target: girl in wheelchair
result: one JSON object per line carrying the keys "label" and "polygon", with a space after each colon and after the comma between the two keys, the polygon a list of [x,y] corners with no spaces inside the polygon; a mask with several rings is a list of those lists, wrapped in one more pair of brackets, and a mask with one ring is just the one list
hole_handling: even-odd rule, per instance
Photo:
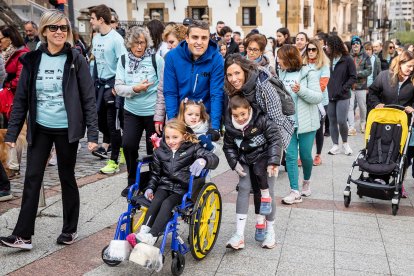
{"label": "girl in wheelchair", "polygon": [[204,148],[200,146],[199,142],[194,134],[188,133],[184,123],[174,118],[166,124],[164,131],[164,137],[159,147],[154,151],[153,158],[151,178],[144,193],[145,197],[152,202],[147,212],[142,225],[138,234],[131,234],[126,238],[132,245],[136,242],[142,242],[150,245],[154,245],[160,233],[163,232],[171,216],[171,212],[176,205],[180,204],[183,196],[188,190],[188,185],[191,175],[199,176],[203,168],[214,169],[218,166],[219,160],[217,156]]}
{"label": "girl in wheelchair", "polygon": [[210,151],[214,152],[215,148],[215,143],[212,142],[210,135],[206,135],[209,128],[209,116],[206,111],[205,107],[201,100],[199,101],[190,100],[186,97],[180,104],[178,120],[184,122],[187,127],[190,128],[197,137],[201,146]]}
{"label": "girl in wheelchair", "polygon": [[236,206],[237,228],[237,232],[229,241],[226,246],[233,249],[240,249],[244,248],[244,230],[246,222],[249,202],[250,187],[253,187],[254,192],[254,201],[256,217],[256,228],[255,239],[262,242],[262,248],[272,248],[276,245],[274,229],[273,228],[275,209],[274,201],[272,201],[275,176],[277,176],[282,154],[282,140],[276,124],[266,116],[258,110],[254,110],[250,105],[247,99],[239,95],[230,97],[228,115],[226,113],[224,143],[223,150],[230,167],[238,173],[239,177],[239,189]]}

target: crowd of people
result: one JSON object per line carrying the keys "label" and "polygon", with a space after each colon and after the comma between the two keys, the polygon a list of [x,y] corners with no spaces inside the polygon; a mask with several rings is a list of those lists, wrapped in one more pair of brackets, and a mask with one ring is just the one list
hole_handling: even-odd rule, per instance
{"label": "crowd of people", "polygon": [[[22,127],[27,124],[27,162],[21,211],[12,235],[0,239],[2,244],[10,247],[31,249],[40,188],[46,165],[56,157],[62,189],[63,209],[63,229],[57,240],[59,244],[71,244],[76,241],[79,212],[79,194],[74,173],[79,142],[86,134],[89,150],[98,158],[107,159],[107,163],[100,171],[105,174],[118,173],[120,164],[126,163],[128,179],[121,196],[126,196],[131,185],[135,183],[139,143],[145,130],[146,153],[155,156],[151,179],[143,194],[152,202],[139,233],[128,238],[132,243],[138,241],[154,245],[158,233],[166,224],[166,216],[188,188],[190,174],[198,175],[203,168],[214,169],[218,164],[216,153],[223,135],[223,151],[229,165],[239,176],[238,193],[236,205],[236,232],[225,245],[236,250],[244,247],[244,235],[251,190],[253,191],[256,220],[255,238],[263,248],[273,249],[276,244],[274,227],[275,209],[274,188],[281,164],[285,166],[291,191],[281,200],[285,205],[298,204],[311,195],[312,168],[324,164],[321,156],[325,137],[331,137],[333,145],[328,154],[353,154],[347,138],[365,130],[366,118],[370,110],[389,104],[403,105],[407,113],[413,112],[414,96],[413,75],[414,61],[413,44],[402,46],[397,42],[387,41],[363,42],[359,36],[353,36],[350,42],[345,42],[338,36],[319,32],[312,38],[302,31],[292,37],[287,28],[277,29],[275,38],[265,35],[254,29],[244,37],[222,21],[217,21],[215,33],[211,34],[208,23],[185,18],[182,24],[152,20],[143,27],[133,26],[125,30],[120,27],[118,17],[105,4],[90,8],[91,46],[87,44],[72,27],[67,17],[59,11],[46,11],[38,24],[30,21],[25,24],[25,39],[11,26],[0,27],[0,79],[4,90],[10,90],[14,98],[13,105],[9,112],[3,112],[4,126],[8,130],[4,141],[13,149]],[[11,199],[10,184],[4,176],[0,183],[0,201]],[[19,171],[18,153],[10,154],[9,171]],[[359,109],[360,127],[355,127],[355,107]],[[155,133],[161,140],[153,144]],[[99,131],[104,139],[98,144]],[[316,156],[311,154],[316,142]],[[298,171],[302,166],[303,177]]]}

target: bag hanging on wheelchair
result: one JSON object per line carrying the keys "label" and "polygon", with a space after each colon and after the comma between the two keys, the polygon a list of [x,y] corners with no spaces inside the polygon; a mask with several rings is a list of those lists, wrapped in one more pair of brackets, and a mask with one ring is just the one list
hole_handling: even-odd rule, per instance
{"label": "bag hanging on wheelchair", "polygon": [[159,248],[143,243],[138,243],[134,248],[131,253],[129,257],[129,261],[136,263],[142,266],[147,269],[151,270],[155,270],[157,272],[161,271],[163,266],[163,257],[161,253]]}

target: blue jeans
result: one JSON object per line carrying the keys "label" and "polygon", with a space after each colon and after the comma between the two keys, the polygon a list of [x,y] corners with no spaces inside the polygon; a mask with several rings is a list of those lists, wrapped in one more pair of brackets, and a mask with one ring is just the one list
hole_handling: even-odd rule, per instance
{"label": "blue jeans", "polygon": [[298,153],[302,162],[303,173],[304,175],[304,180],[310,180],[313,165],[312,150],[313,144],[315,137],[316,131],[309,132],[300,134],[297,134],[297,130],[296,128],[293,134],[289,145],[286,151],[286,166],[288,173],[288,177],[290,182],[290,186],[292,190],[299,190],[298,185],[299,172],[297,160],[298,160]]}

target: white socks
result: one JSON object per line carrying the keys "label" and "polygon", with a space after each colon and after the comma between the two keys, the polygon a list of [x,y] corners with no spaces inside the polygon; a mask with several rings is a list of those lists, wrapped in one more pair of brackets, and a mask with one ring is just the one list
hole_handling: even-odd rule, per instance
{"label": "white socks", "polygon": [[270,197],[269,189],[264,189],[262,190],[261,191],[261,197],[265,197],[266,198]]}
{"label": "white socks", "polygon": [[244,237],[244,232],[247,218],[247,214],[236,214],[236,231],[239,236]]}
{"label": "white socks", "polygon": [[274,232],[274,227],[273,229],[274,221],[267,221],[266,230],[268,232]]}
{"label": "white socks", "polygon": [[264,224],[265,222],[265,217],[264,215],[256,214],[256,223],[259,224]]}

